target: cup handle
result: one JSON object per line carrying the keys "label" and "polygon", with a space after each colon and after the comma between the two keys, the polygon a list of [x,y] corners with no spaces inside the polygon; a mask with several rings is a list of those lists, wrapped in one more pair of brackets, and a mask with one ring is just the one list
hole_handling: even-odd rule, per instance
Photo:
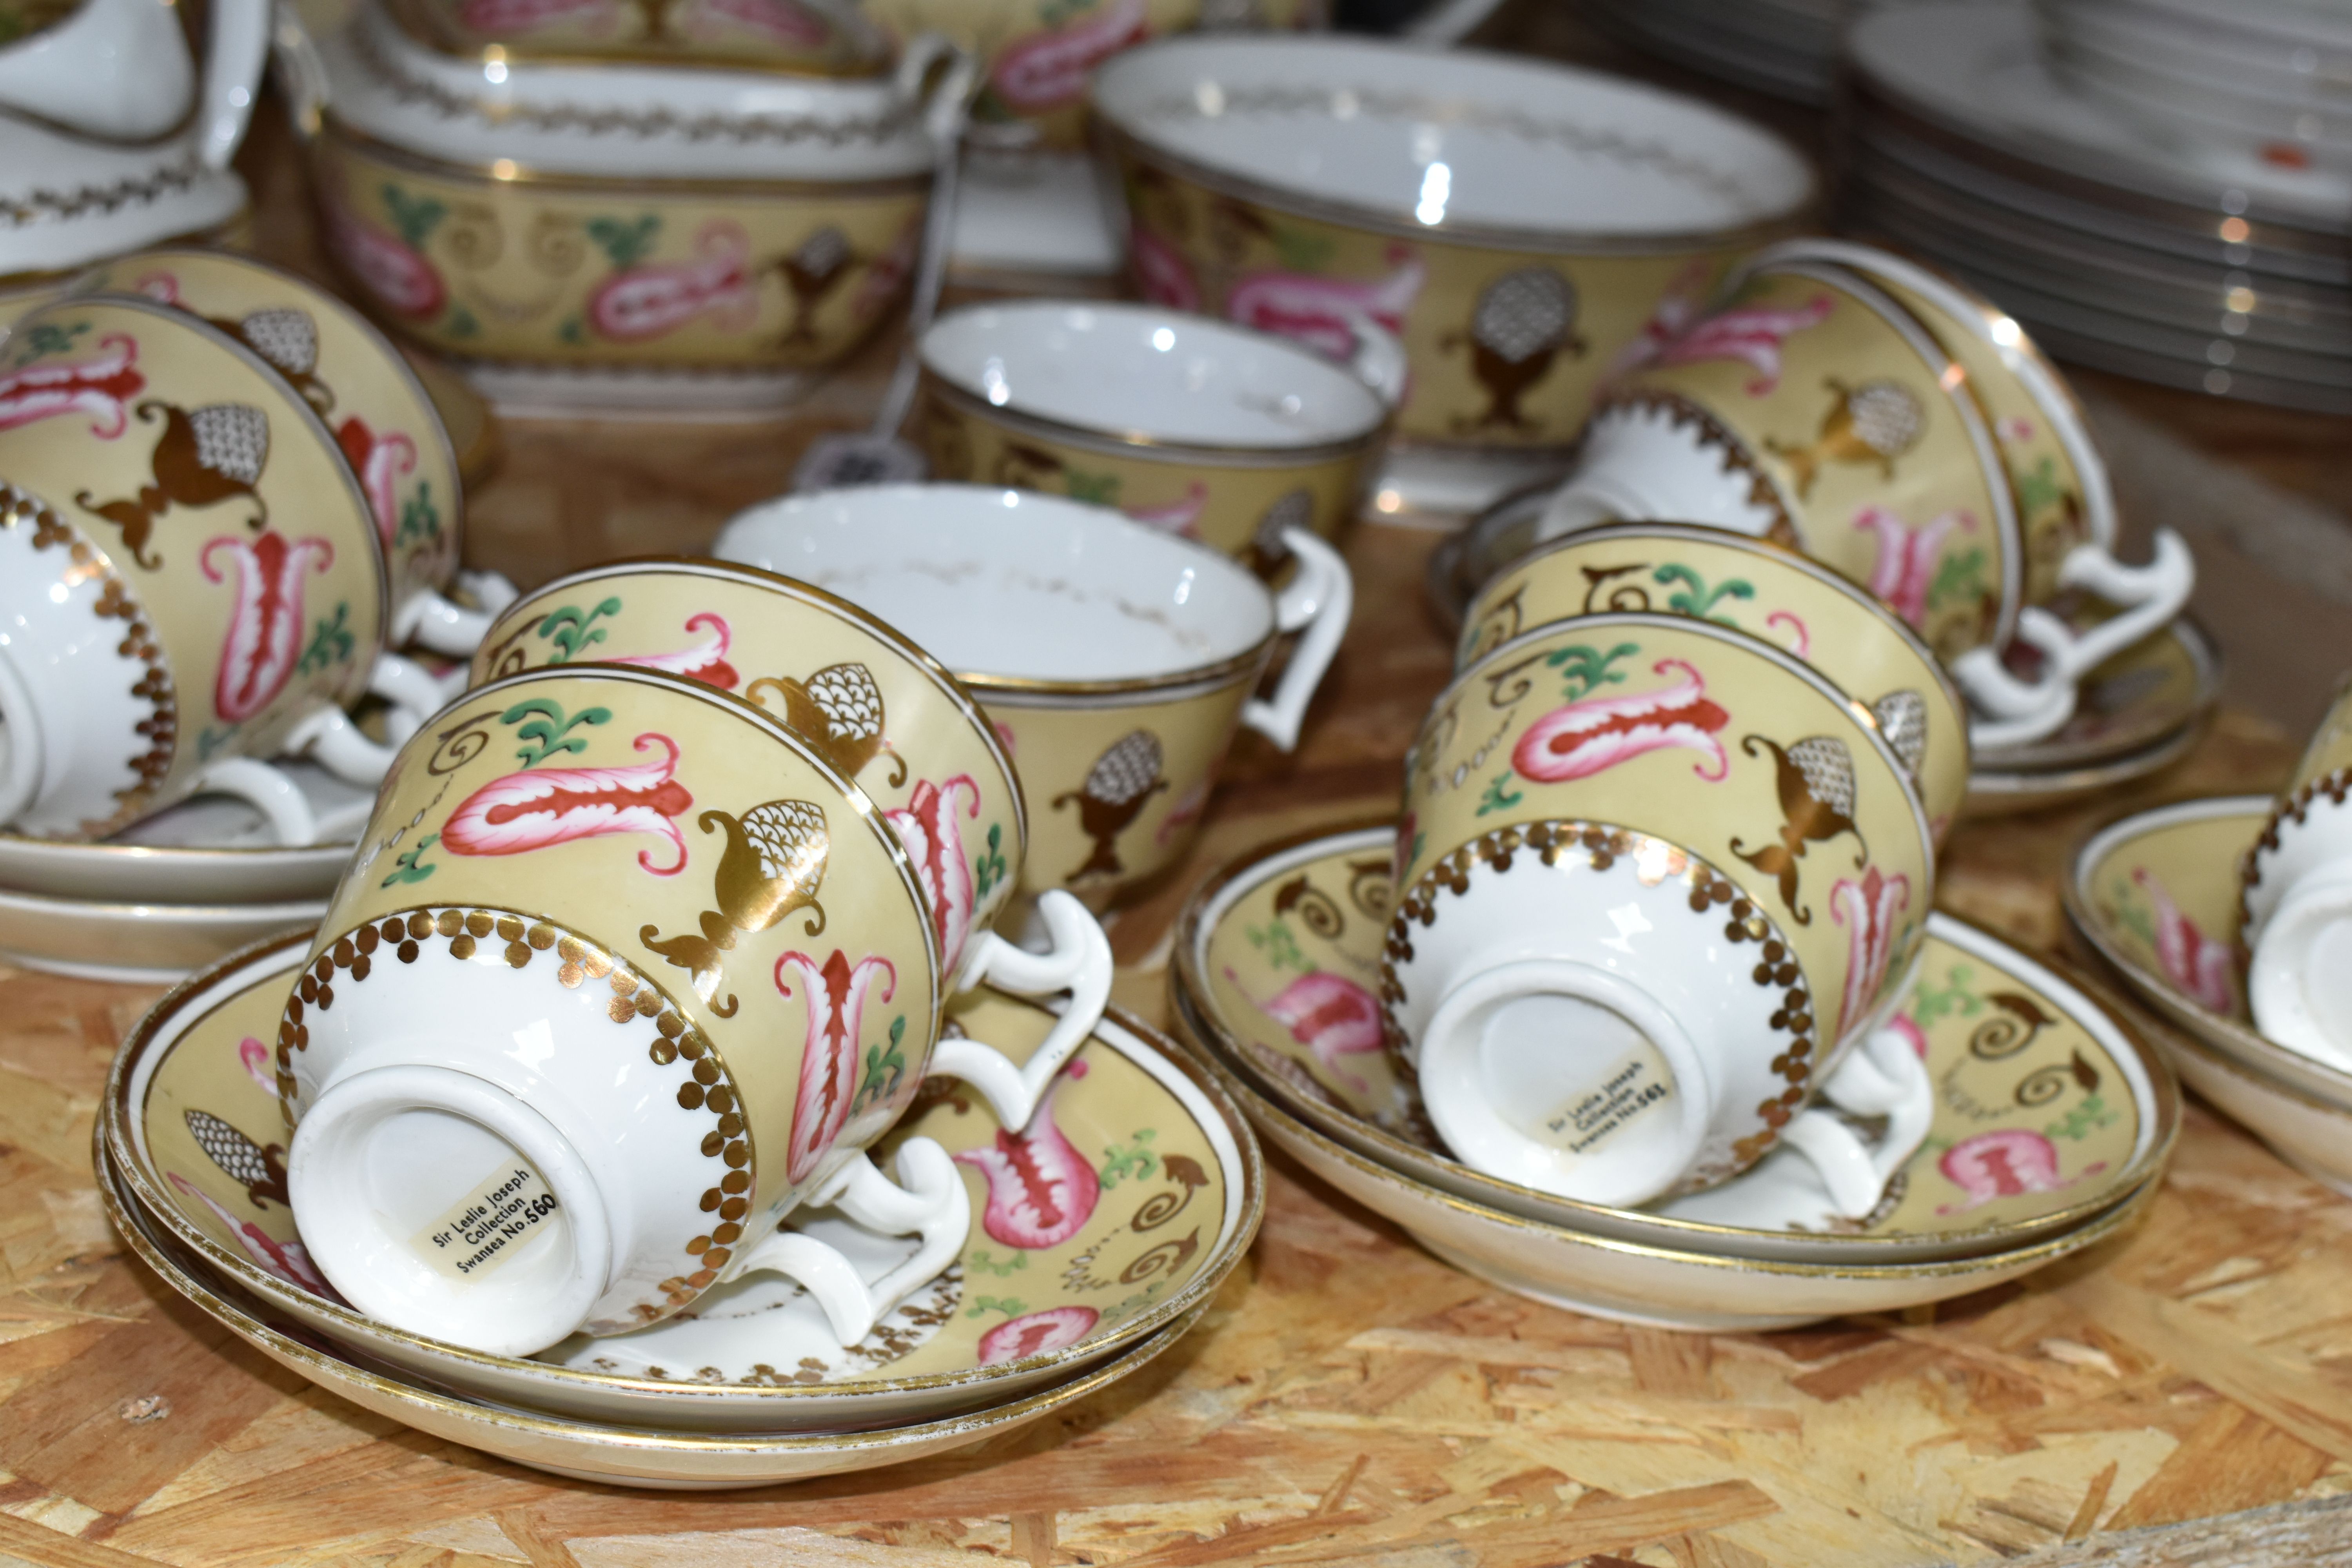
{"label": "cup handle", "polygon": [[838,1342],[846,1347],[859,1342],[907,1296],[946,1268],[960,1255],[970,1230],[970,1197],[950,1155],[935,1140],[915,1136],[899,1148],[896,1163],[897,1184],[885,1177],[861,1152],[809,1195],[810,1206],[835,1205],[853,1221],[883,1234],[919,1234],[920,1243],[913,1256],[869,1284],[835,1247],[798,1232],[779,1230],[751,1251],[739,1273],[767,1270],[787,1274],[799,1281],[820,1304]]}
{"label": "cup handle", "polygon": [[1979,749],[2021,744],[2052,734],[2074,714],[2081,679],[2100,663],[2160,630],[2180,613],[2195,585],[2195,568],[2189,548],[2175,531],[2163,529],[2156,536],[2152,559],[2143,566],[2126,565],[2098,544],[2079,545],[2062,564],[2057,580],[2062,586],[2084,588],[2123,608],[2122,613],[2079,635],[2047,610],[2031,606],[2021,612],[2017,635],[2043,655],[2044,668],[2036,681],[2020,680],[2002,665],[1998,649],[1975,648],[1951,663],[1951,673],[1980,716],[1970,721],[1970,741]]}
{"label": "cup handle", "polygon": [[268,821],[279,846],[292,847],[320,842],[320,826],[307,797],[283,771],[268,763],[250,758],[232,757],[209,763],[196,776],[194,793],[224,794],[242,799],[260,811]]}
{"label": "cup handle", "polygon": [[371,785],[379,783],[391,767],[397,748],[448,700],[440,681],[421,666],[396,654],[379,653],[370,672],[369,690],[392,704],[384,721],[394,745],[380,746],[367,737],[341,708],[327,705],[298,724],[284,742],[283,753],[309,755],[337,777],[353,784]]}
{"label": "cup handle", "polygon": [[1276,602],[1277,629],[1286,633],[1305,631],[1270,699],[1251,699],[1243,708],[1241,722],[1268,737],[1286,752],[1295,749],[1305,713],[1344,637],[1352,610],[1352,575],[1340,554],[1318,536],[1296,526],[1282,531],[1282,540],[1299,565]]}
{"label": "cup handle", "polygon": [[966,1037],[941,1038],[933,1048],[927,1072],[961,1079],[985,1096],[1007,1132],[1024,1131],[1048,1086],[1098,1025],[1108,1001],[1114,965],[1109,944],[1098,921],[1076,898],[1063,889],[1041,893],[1037,906],[1054,942],[1045,953],[1032,953],[992,932],[982,933],[967,955],[953,989],[960,991],[984,981],[1017,994],[1041,996],[1067,989],[1071,995],[1052,1030],[1020,1068],[997,1048]]}
{"label": "cup handle", "polygon": [[215,0],[198,112],[198,150],[205,166],[215,171],[226,169],[244,137],[257,98],[271,41],[273,13],[271,0]]}
{"label": "cup handle", "polygon": [[413,595],[396,614],[388,641],[396,645],[415,644],[432,652],[454,658],[471,658],[499,615],[519,596],[519,590],[501,574],[483,571],[460,574],[460,583],[482,608],[468,609],[429,589]]}
{"label": "cup handle", "polygon": [[1402,404],[1409,386],[1409,361],[1402,340],[1361,309],[1349,309],[1345,319],[1355,342],[1349,361],[1349,369],[1392,411]]}
{"label": "cup handle", "polygon": [[1858,1115],[1884,1115],[1889,1120],[1886,1133],[1874,1152],[1865,1147],[1849,1126],[1831,1113],[1814,1108],[1800,1114],[1782,1131],[1781,1140],[1807,1157],[1822,1178],[1837,1214],[1859,1220],[1878,1205],[1887,1184],[1924,1142],[1932,1125],[1935,1103],[1933,1083],[1906,1036],[1891,1027],[1872,1030],[1823,1086],[1822,1093],[1832,1104]]}

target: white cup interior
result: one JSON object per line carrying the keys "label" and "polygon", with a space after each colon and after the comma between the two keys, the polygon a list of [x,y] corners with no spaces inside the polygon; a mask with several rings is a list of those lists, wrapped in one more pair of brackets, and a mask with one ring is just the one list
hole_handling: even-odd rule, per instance
{"label": "white cup interior", "polygon": [[1253,575],[1223,555],[1133,522],[1113,511],[1047,495],[974,486],[910,485],[862,488],[790,497],[750,510],[730,522],[712,549],[718,557],[772,570],[828,590],[888,621],[959,675],[997,679],[1082,682],[1163,678],[1227,661],[1260,645],[1275,629],[1272,596]]}
{"label": "white cup interior", "polygon": [[1176,443],[1272,451],[1357,440],[1378,429],[1385,412],[1379,397],[1356,376],[1286,341],[1224,323],[1150,306],[1036,300],[965,308],[940,319],[924,336],[921,353],[926,368],[960,390],[992,405],[1097,433]]}

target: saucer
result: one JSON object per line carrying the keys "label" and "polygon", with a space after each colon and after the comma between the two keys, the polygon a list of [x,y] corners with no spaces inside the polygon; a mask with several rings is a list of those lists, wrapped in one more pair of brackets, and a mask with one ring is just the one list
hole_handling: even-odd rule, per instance
{"label": "saucer", "polygon": [[0,963],[79,979],[142,985],[168,984],[257,940],[296,927],[313,927],[326,913],[326,900],[210,905],[96,902],[0,890]]}
{"label": "saucer", "polygon": [[[327,1291],[300,1245],[284,1196],[281,1148],[286,1137],[267,1051],[289,976],[306,953],[307,934],[294,933],[227,959],[164,998],[132,1032],[114,1064],[102,1133],[124,1186],[146,1215],[230,1282],[318,1335],[469,1396],[583,1420],[709,1431],[845,1430],[927,1418],[1023,1396],[1137,1344],[1209,1299],[1247,1247],[1262,1213],[1263,1182],[1256,1147],[1237,1110],[1181,1055],[1131,1017],[1109,1016],[1074,1060],[1025,1137],[1006,1137],[984,1100],[951,1079],[928,1086],[876,1153],[913,1134],[936,1138],[964,1169],[975,1222],[961,1258],[847,1351],[829,1335],[822,1310],[789,1280],[753,1275],[703,1298],[693,1313],[632,1335],[567,1341],[530,1361],[482,1354],[401,1332],[358,1315]],[[950,1018],[1019,1058],[1045,1038],[1053,1015],[1032,1003],[989,991],[961,1000]],[[905,1256],[904,1246],[824,1213],[801,1217],[827,1241],[849,1241],[874,1274]]]}
{"label": "saucer", "polygon": [[217,1274],[157,1226],[123,1187],[102,1151],[97,1155],[100,1195],[116,1229],[143,1263],[181,1296],[268,1358],[331,1393],[428,1435],[543,1471],[580,1480],[661,1489],[709,1490],[752,1487],[869,1469],[943,1453],[1005,1434],[1095,1394],[1139,1371],[1187,1332],[1207,1308],[1202,1303],[1111,1360],[1063,1382],[1003,1404],[917,1424],[864,1432],[691,1433],[570,1419],[455,1395],[310,1333]]}
{"label": "saucer", "polygon": [[[348,863],[373,805],[373,792],[338,780],[312,763],[296,760],[277,763],[300,789],[327,836],[339,841],[293,847],[275,845],[261,812],[239,798],[224,795],[197,796],[137,823],[103,843],[64,842],[0,832],[0,889],[78,900],[225,905],[326,899]],[[211,951],[200,963],[302,918],[297,913]]]}
{"label": "saucer", "polygon": [[2329,1187],[2352,1195],[2352,1076],[2263,1037],[2250,1020],[2239,961],[2239,867],[2272,816],[2273,797],[2251,795],[2189,801],[2127,816],[2091,837],[2074,855],[2063,892],[2069,922],[2168,1027],[2158,1037],[2187,1084],[2264,1140],[2283,1159]]}
{"label": "saucer", "polygon": [[1972,769],[1961,814],[1964,819],[2012,815],[2068,805],[2155,775],[2184,758],[2205,735],[2210,710],[2147,749],[2102,763],[2043,772],[2000,772]]}
{"label": "saucer", "polygon": [[1393,828],[1382,826],[1302,838],[1261,852],[1209,881],[1184,915],[1175,940],[1175,986],[1188,1022],[1217,1062],[1291,1120],[1414,1184],[1594,1238],[1742,1259],[1832,1265],[1913,1263],[2000,1254],[2075,1230],[2155,1181],[2167,1159],[2179,1122],[2179,1095],[2160,1060],[2076,984],[1981,931],[1942,914],[1929,916],[1927,941],[1906,1000],[1891,1017],[1921,1052],[1938,1089],[1934,1125],[1876,1211],[1859,1222],[1838,1218],[1811,1163],[1784,1149],[1726,1184],[1641,1212],[1578,1203],[1479,1173],[1453,1159],[1422,1117],[1417,1091],[1384,1046],[1376,988],[1390,901]]}

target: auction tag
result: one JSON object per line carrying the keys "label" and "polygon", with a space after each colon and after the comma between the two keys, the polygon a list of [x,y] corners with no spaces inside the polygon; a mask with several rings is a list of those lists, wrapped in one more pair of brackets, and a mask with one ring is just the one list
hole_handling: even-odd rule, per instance
{"label": "auction tag", "polygon": [[471,1280],[486,1277],[509,1262],[538,1226],[559,1209],[559,1202],[538,1172],[527,1163],[519,1161],[498,1168],[410,1237],[409,1245],[438,1271],[452,1279]]}

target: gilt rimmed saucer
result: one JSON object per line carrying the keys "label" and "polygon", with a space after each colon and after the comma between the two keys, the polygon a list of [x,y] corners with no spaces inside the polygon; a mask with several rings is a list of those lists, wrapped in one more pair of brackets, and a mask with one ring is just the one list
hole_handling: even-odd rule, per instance
{"label": "gilt rimmed saucer", "polygon": [[2074,856],[2062,893],[2069,921],[2081,937],[2111,965],[2167,1028],[2157,1035],[2188,1085],[2261,1137],[2292,1165],[2336,1190],[2352,1194],[2352,1075],[2271,1041],[2255,1029],[2248,1010],[2240,958],[2239,872],[2243,857],[2271,820],[2274,801],[2266,795],[2197,799],[2126,816],[2090,837]]}
{"label": "gilt rimmed saucer", "polygon": [[97,1156],[100,1201],[132,1252],[171,1289],[263,1354],[324,1390],[426,1434],[542,1471],[581,1480],[660,1489],[710,1490],[761,1486],[882,1468],[957,1449],[1014,1430],[1133,1375],[1182,1337],[1207,1309],[1204,1302],[1108,1360],[1016,1397],[969,1411],[862,1432],[688,1432],[575,1419],[464,1397],[318,1335],[220,1275],[159,1226],[124,1188],[101,1148]]}
{"label": "gilt rimmed saucer", "polygon": [[1873,1214],[1857,1222],[1838,1217],[1813,1167],[1784,1149],[1733,1182],[1638,1212],[1574,1202],[1479,1173],[1451,1158],[1421,1112],[1416,1087],[1385,1046],[1377,988],[1389,905],[1392,826],[1296,838],[1245,858],[1206,883],[1177,926],[1172,981],[1186,1024],[1223,1066],[1291,1119],[1411,1183],[1544,1225],[1634,1245],[1727,1258],[1834,1266],[1915,1263],[2000,1254],[2074,1232],[2153,1182],[2167,1160],[2179,1121],[2178,1092],[2159,1058],[2075,983],[1970,925],[1931,915],[1926,949],[1907,995],[1888,1016],[1925,1059],[1938,1094],[1934,1126]]}
{"label": "gilt rimmed saucer", "polygon": [[[530,1361],[482,1354],[382,1326],[344,1306],[311,1266],[289,1208],[283,1173],[284,1129],[267,1049],[289,976],[306,954],[302,934],[238,953],[173,992],[133,1030],[114,1064],[100,1132],[126,1188],[147,1215],[214,1270],[312,1332],[469,1397],[590,1421],[709,1431],[844,1430],[920,1420],[1017,1398],[1127,1350],[1208,1300],[1247,1247],[1263,1209],[1263,1179],[1256,1145],[1238,1110],[1185,1056],[1127,1015],[1108,1016],[1064,1073],[1024,1134],[1005,1134],[984,1100],[950,1079],[928,1084],[877,1154],[918,1133],[939,1141],[964,1169],[975,1222],[961,1258],[851,1348],[832,1340],[818,1305],[787,1280],[755,1275],[711,1292],[690,1313],[635,1335],[567,1341]],[[1039,1005],[988,991],[960,1000],[950,1018],[1019,1058],[1044,1039],[1053,1016]],[[865,1234],[828,1211],[793,1216],[878,1276],[913,1245]]]}
{"label": "gilt rimmed saucer", "polygon": [[139,985],[172,984],[226,954],[291,927],[310,928],[326,913],[324,899],[279,902],[215,905],[108,903],[0,891],[0,963],[79,979]]}

